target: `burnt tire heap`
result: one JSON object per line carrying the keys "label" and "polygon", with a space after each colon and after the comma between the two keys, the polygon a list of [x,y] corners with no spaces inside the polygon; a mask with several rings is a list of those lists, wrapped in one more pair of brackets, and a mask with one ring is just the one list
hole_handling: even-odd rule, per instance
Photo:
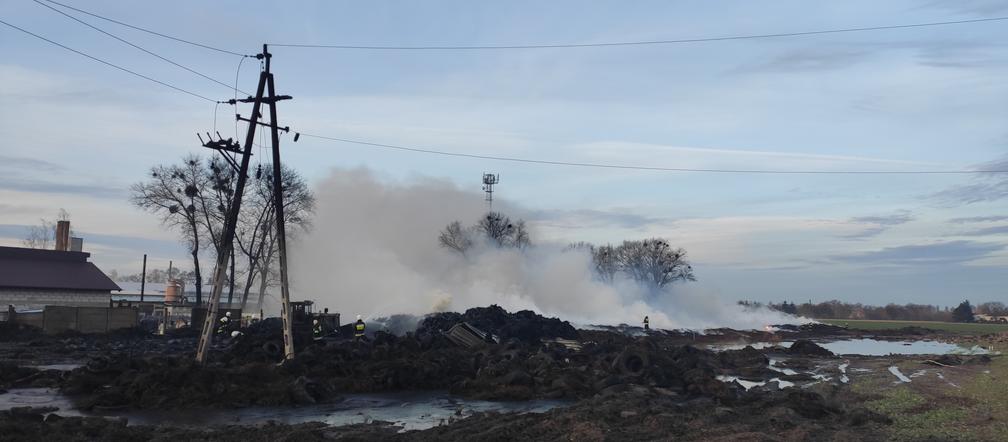
{"label": "burnt tire heap", "polygon": [[[578,338],[578,333],[569,323],[528,312],[509,313],[496,306],[451,314],[432,315],[414,332],[402,337],[376,331],[368,342],[356,342],[351,340],[301,343],[296,359],[277,365],[276,324],[265,323],[245,330],[245,335],[212,353],[205,367],[192,362],[191,351],[171,356],[136,356],[112,353],[70,373],[61,385],[65,393],[75,396],[84,408],[108,408],[236,407],[258,405],[306,404],[338,400],[339,394],[412,390],[446,390],[472,398],[499,399],[560,398],[577,399],[626,391],[634,386],[663,387],[683,396],[708,396],[727,401],[739,393],[715,378],[724,364],[714,352],[687,347],[665,345],[658,339],[639,339],[612,333],[584,344],[579,352],[547,340],[557,337]],[[442,330],[462,319],[497,335],[501,342],[473,349],[458,346],[442,335]]]}
{"label": "burnt tire heap", "polygon": [[[529,312],[510,313],[496,306],[459,313],[432,315],[414,332],[401,337],[377,331],[368,341],[358,342],[352,340],[309,342],[299,349],[296,359],[277,365],[268,347],[276,338],[269,323],[246,331],[246,336],[213,353],[205,367],[193,363],[191,351],[171,356],[134,356],[112,353],[68,374],[60,383],[63,392],[72,395],[81,406],[88,409],[230,407],[312,404],[339,401],[340,394],[413,390],[446,390],[469,398],[498,399],[561,398],[597,402],[615,399],[632,404],[650,398],[672,405],[701,400],[714,406],[746,406],[775,397],[772,407],[811,403],[827,417],[843,412],[836,407],[821,405],[823,398],[812,392],[808,397],[791,397],[792,393],[758,394],[718,380],[717,375],[742,370],[766,370],[766,356],[752,349],[716,353],[708,350],[679,345],[663,335],[633,337],[615,333],[590,333],[591,340],[580,339],[579,351],[552,341],[555,337],[578,338],[580,334],[568,323]],[[442,334],[442,330],[463,320],[498,335],[500,342],[472,349],[456,345]]]}

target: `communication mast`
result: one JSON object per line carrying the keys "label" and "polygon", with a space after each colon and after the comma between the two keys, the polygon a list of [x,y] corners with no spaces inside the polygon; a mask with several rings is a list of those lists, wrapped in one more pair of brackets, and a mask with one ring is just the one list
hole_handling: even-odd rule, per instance
{"label": "communication mast", "polygon": [[488,203],[489,208],[492,209],[493,193],[493,186],[499,182],[499,175],[494,174],[490,173],[484,173],[482,181],[483,183],[483,190],[485,191],[486,195],[485,199]]}

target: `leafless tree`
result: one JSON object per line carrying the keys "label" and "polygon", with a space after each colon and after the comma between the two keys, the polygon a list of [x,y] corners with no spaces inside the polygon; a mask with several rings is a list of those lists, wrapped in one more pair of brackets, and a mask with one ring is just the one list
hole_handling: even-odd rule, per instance
{"label": "leafless tree", "polygon": [[615,248],[611,244],[607,244],[593,248],[593,263],[597,274],[603,281],[612,282],[619,268],[617,260],[617,253]]}
{"label": "leafless tree", "polygon": [[694,281],[695,277],[691,266],[686,259],[686,251],[681,248],[672,248],[665,239],[652,238],[643,240],[625,241],[619,246],[615,248],[615,260],[620,270],[639,282],[655,289],[661,289],[673,282],[680,281]]}
{"label": "leafless tree", "polygon": [[475,230],[487,238],[490,242],[499,247],[508,245],[514,227],[509,217],[506,216],[499,212],[488,212],[484,217],[480,218],[475,227]]}
{"label": "leafless tree", "polygon": [[979,314],[984,314],[994,316],[1008,316],[1008,307],[1002,302],[985,302],[976,306],[976,312]]}
{"label": "leafless tree", "polygon": [[517,220],[513,225],[513,230],[511,235],[510,246],[520,249],[525,249],[531,244],[529,232],[524,220]]}
{"label": "leafless tree", "polygon": [[[137,206],[161,216],[164,223],[179,230],[190,249],[194,263],[198,301],[202,299],[199,257],[202,244],[210,244],[216,257],[223,251],[222,236],[225,219],[233,204],[237,175],[231,166],[218,157],[205,160],[196,155],[185,156],[181,165],[153,167],[150,181],[134,184],[131,201]],[[228,304],[233,302],[237,277],[243,275],[246,283],[242,286],[241,306],[245,307],[254,278],[259,274],[267,278],[270,273],[268,267],[275,255],[276,244],[272,183],[272,174],[257,173],[252,182],[253,189],[245,194],[235,233],[235,246],[231,250],[229,275]],[[288,237],[310,227],[310,215],[314,209],[315,199],[304,179],[293,169],[282,166],[285,217]],[[236,257],[239,253],[245,260],[245,268],[238,268]],[[265,169],[270,170],[272,166],[263,164]]]}
{"label": "leafless tree", "polygon": [[[54,246],[55,238],[55,229],[57,221],[69,221],[70,215],[65,209],[61,208],[54,222],[41,217],[39,225],[29,227],[27,234],[22,243],[26,248],[45,249],[49,249]],[[73,236],[72,230],[70,235]]]}
{"label": "leafless tree", "polygon": [[498,247],[507,247],[524,248],[530,245],[530,239],[524,221],[520,220],[514,222],[507,216],[499,212],[489,212],[479,220],[473,229],[483,235],[489,241]]}
{"label": "leafless tree", "polygon": [[197,206],[203,207],[202,189],[206,188],[208,184],[207,176],[203,171],[201,157],[191,154],[184,157],[180,165],[158,165],[151,168],[149,180],[131,185],[131,202],[138,207],[161,217],[162,224],[179,231],[192,256],[196,283],[196,298],[198,304],[202,299],[202,282],[199,255],[201,248],[201,211]]}
{"label": "leafless tree", "polygon": [[473,244],[470,230],[463,227],[459,221],[453,221],[447,225],[445,229],[440,234],[438,239],[441,246],[457,252],[465,256],[467,252]]}
{"label": "leafless tree", "polygon": [[[209,184],[208,188],[200,189],[198,195],[200,217],[203,235],[214,247],[215,255],[219,255],[223,249],[223,244],[221,239],[227,214],[230,209],[237,182],[237,173],[228,163],[218,156],[213,156],[206,161],[206,167],[203,171]],[[233,298],[236,276],[235,251],[232,246],[229,258],[230,268],[227,274],[229,303]]]}
{"label": "leafless tree", "polygon": [[483,237],[489,243],[499,248],[511,247],[521,249],[528,248],[531,244],[530,237],[527,226],[523,220],[512,221],[509,217],[499,212],[489,212],[478,220],[476,224],[470,228],[466,228],[458,221],[450,222],[439,234],[438,241],[441,246],[457,252],[464,256],[471,249],[477,237]]}
{"label": "leafless tree", "polygon": [[[240,308],[245,309],[254,278],[260,275],[260,307],[265,290],[270,278],[270,266],[276,253],[277,244],[275,234],[275,224],[272,174],[261,173],[254,182],[255,187],[250,194],[251,200],[247,202],[247,209],[243,210],[244,216],[240,217],[240,223],[236,238],[237,247],[246,260],[245,278]],[[285,228],[288,239],[301,232],[309,230],[311,226],[310,217],[315,207],[315,198],[307,183],[295,170],[281,163],[282,190],[283,194]],[[264,164],[263,169],[272,171],[272,164]]]}
{"label": "leafless tree", "polygon": [[597,277],[604,282],[612,282],[619,269],[618,264],[616,259],[617,255],[614,247],[609,244],[598,246],[587,242],[581,241],[582,242],[573,243],[568,246],[567,250],[583,250],[588,252],[592,259],[593,269]]}

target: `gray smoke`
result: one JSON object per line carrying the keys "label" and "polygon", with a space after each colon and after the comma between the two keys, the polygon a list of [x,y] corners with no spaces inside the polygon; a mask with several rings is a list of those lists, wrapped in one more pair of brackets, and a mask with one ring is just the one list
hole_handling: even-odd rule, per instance
{"label": "gray smoke", "polygon": [[[334,170],[316,189],[318,205],[312,232],[294,240],[290,246],[291,284],[295,299],[314,299],[318,308],[327,307],[351,319],[357,315],[372,318],[403,314],[420,315],[437,311],[462,311],[471,307],[497,304],[511,311],[525,309],[583,324],[639,324],[646,314],[654,327],[699,329],[713,327],[760,328],[767,324],[795,322],[796,318],[770,311],[751,312],[706,293],[698,293],[686,284],[678,284],[657,300],[630,280],[604,284],[594,279],[588,251],[565,251],[565,245],[553,244],[536,234],[534,223],[531,227],[534,246],[523,251],[478,244],[466,258],[438,246],[437,233],[454,219],[470,225],[487,211],[482,193],[463,191],[444,179],[419,178],[399,183],[381,182],[368,169]],[[495,208],[514,218],[522,218],[525,211],[505,201],[495,201]]]}

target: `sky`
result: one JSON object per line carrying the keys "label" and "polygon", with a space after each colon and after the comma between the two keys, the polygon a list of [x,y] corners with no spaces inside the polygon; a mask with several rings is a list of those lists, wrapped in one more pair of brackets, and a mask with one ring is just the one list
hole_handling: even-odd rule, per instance
{"label": "sky", "polygon": [[[271,47],[278,92],[295,98],[280,105],[281,124],[303,133],[451,152],[560,161],[681,168],[847,171],[1008,170],[1008,30],[1002,21],[880,31],[665,45],[473,51],[389,51]],[[437,178],[482,199],[480,177],[486,171],[501,175],[495,196],[528,220],[538,241],[604,243],[658,236],[687,249],[698,279],[696,286],[727,299],[955,304],[963,299],[1008,301],[1008,175],[886,175],[730,174],[581,168],[438,156],[302,137],[282,136],[283,159],[316,186],[338,171],[364,168],[384,182],[403,184]],[[235,111],[136,77],[0,25],[0,227],[0,245],[19,245],[29,226],[66,208],[93,261],[105,271],[138,272],[144,252],[156,267],[187,262],[185,249],[158,219],[128,204],[129,185],[144,179],[151,165],[174,162],[188,153],[208,154],[194,134],[214,130],[231,137]],[[711,2],[656,1],[622,2],[537,1],[319,2],[138,2],[65,0],[67,4],[135,25],[241,53],[257,54],[264,44],[409,45],[513,45],[656,40],[790,32],[1008,16],[1008,1]],[[234,90],[152,57],[29,0],[5,0],[0,19],[102,59],[215,100],[234,97]],[[260,63],[171,41],[73,12],[65,11],[162,56],[245,91],[254,90]]]}

